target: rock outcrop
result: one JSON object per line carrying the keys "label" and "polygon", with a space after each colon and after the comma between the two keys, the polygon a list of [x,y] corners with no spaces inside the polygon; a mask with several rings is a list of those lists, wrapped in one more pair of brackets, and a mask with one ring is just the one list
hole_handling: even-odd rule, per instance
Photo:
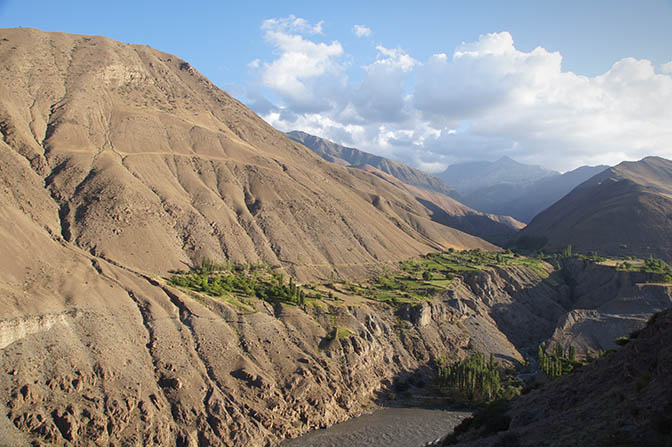
{"label": "rock outcrop", "polygon": [[549,340],[549,346],[559,344],[565,348],[572,344],[579,352],[604,350],[616,348],[616,340],[642,328],[652,314],[669,308],[672,304],[670,296],[672,285],[658,284],[656,274],[633,271],[618,271],[614,267],[596,264],[586,260],[570,259],[562,262],[560,273],[566,281],[569,288],[569,311],[559,317],[553,334]]}

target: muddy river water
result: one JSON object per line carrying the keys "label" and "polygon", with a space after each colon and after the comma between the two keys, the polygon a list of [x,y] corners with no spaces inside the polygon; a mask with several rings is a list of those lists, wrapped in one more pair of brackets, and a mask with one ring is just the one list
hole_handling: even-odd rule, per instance
{"label": "muddy river water", "polygon": [[419,447],[446,435],[466,417],[470,415],[470,412],[415,408],[383,408],[322,430],[317,430],[295,439],[283,442],[280,447],[373,447],[377,446],[394,447]]}

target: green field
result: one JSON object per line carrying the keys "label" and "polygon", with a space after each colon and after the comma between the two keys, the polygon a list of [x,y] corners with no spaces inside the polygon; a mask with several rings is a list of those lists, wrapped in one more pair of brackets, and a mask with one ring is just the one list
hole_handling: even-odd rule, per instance
{"label": "green field", "polygon": [[541,279],[548,277],[548,272],[542,261],[538,259],[522,257],[511,252],[492,253],[476,249],[465,251],[458,251],[452,250],[428,254],[420,258],[402,261],[396,270],[386,269],[364,283],[348,283],[346,288],[351,292],[359,294],[373,300],[395,304],[400,304],[418,302],[429,298],[449,289],[454,285],[456,278],[466,274],[497,267],[524,265],[531,268]]}
{"label": "green field", "polygon": [[422,257],[403,261],[393,268],[386,268],[365,280],[358,282],[330,280],[321,284],[300,285],[293,282],[292,278],[280,273],[279,268],[266,265],[233,264],[228,262],[221,264],[205,259],[199,268],[176,272],[167,280],[170,285],[222,299],[239,307],[248,309],[255,307],[251,299],[256,298],[270,302],[297,305],[317,305],[321,300],[334,299],[334,292],[345,295],[358,296],[393,305],[419,302],[438,295],[454,286],[456,279],[466,274],[497,267],[516,266],[523,265],[529,267],[542,279],[549,275],[540,259],[528,258],[509,252],[492,253],[475,249],[466,251],[452,250],[428,254]]}

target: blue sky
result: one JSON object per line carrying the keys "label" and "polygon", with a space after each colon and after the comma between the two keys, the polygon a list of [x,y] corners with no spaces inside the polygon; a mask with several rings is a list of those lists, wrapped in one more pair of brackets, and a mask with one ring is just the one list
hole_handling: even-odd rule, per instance
{"label": "blue sky", "polygon": [[672,157],[672,23],[671,0],[512,1],[463,2],[433,1],[402,2],[378,1],[357,2],[275,1],[263,2],[202,1],[194,5],[173,1],[121,1],[113,2],[0,0],[0,27],[33,27],[51,31],[103,35],[123,42],[147,44],[185,59],[212,81],[246,103],[280,130],[301,129],[342,143],[404,161],[430,171],[439,171],[452,162],[474,159],[494,159],[503,155],[565,171],[582,164],[613,163],[650,154]]}

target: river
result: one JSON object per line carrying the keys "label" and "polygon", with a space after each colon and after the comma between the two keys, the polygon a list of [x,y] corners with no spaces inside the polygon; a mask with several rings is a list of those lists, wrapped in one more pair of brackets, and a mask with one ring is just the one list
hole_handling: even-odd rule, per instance
{"label": "river", "polygon": [[466,417],[470,415],[470,412],[419,408],[384,408],[349,420],[326,429],[312,431],[298,438],[283,442],[280,447],[373,447],[377,446],[394,447],[419,447],[446,435]]}

